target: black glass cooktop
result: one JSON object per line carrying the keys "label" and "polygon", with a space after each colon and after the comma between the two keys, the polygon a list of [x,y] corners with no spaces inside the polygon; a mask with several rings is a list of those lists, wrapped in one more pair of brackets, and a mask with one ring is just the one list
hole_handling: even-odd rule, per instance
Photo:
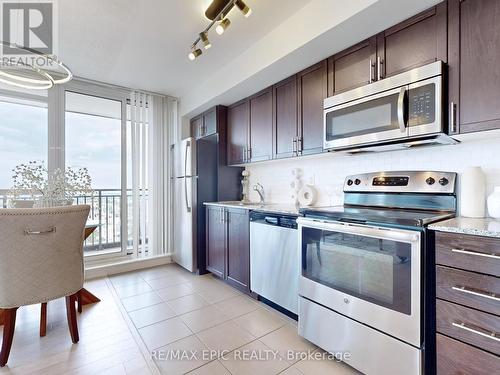
{"label": "black glass cooktop", "polygon": [[303,216],[313,218],[336,221],[375,225],[407,226],[410,227],[423,227],[431,223],[447,219],[455,216],[455,214],[450,212],[439,211],[399,209],[383,208],[376,208],[349,206],[334,206],[330,207],[303,208],[299,210]]}

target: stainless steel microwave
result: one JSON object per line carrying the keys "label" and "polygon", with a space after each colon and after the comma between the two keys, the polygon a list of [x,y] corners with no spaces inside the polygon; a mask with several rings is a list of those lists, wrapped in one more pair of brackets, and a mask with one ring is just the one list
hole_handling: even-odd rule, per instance
{"label": "stainless steel microwave", "polygon": [[443,110],[443,72],[444,66],[441,60],[343,93],[335,95],[324,100],[324,150],[363,150],[368,147],[399,145],[405,147],[426,143],[457,143],[445,134]]}

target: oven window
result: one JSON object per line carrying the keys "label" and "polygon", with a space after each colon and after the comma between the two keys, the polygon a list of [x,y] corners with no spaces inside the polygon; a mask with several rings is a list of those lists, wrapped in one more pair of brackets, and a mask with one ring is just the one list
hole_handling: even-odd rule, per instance
{"label": "oven window", "polygon": [[390,309],[406,314],[411,315],[411,244],[390,240],[380,239],[303,227],[302,232],[302,276],[331,288]]}
{"label": "oven window", "polygon": [[399,94],[396,93],[391,95],[385,96],[340,109],[331,111],[326,114],[326,140],[330,141],[338,139],[347,138],[382,132],[384,131],[399,130],[397,114],[397,105]]}

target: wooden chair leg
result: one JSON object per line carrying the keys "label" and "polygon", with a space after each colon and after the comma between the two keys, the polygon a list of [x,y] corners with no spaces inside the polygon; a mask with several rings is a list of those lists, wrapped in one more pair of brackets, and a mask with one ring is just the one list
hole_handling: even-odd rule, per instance
{"label": "wooden chair leg", "polygon": [[78,332],[76,312],[75,306],[76,298],[76,294],[66,297],[66,305],[68,325],[70,333],[72,340],[72,342],[76,344],[79,340],[79,336]]}
{"label": "wooden chair leg", "polygon": [[46,336],[47,324],[47,304],[46,302],[41,304],[40,324],[40,337],[44,337]]}
{"label": "wooden chair leg", "polygon": [[78,313],[82,313],[82,294],[80,290],[78,293],[77,291],[77,307]]}
{"label": "wooden chair leg", "polygon": [[0,367],[5,366],[8,360],[12,344],[14,334],[16,318],[17,308],[11,308],[9,309],[4,309],[4,323],[3,336],[2,347],[0,353]]}

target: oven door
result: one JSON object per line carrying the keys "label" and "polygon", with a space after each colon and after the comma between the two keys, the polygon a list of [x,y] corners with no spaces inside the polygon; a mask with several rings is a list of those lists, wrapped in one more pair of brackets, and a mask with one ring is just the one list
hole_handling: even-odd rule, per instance
{"label": "oven door", "polygon": [[407,115],[407,103],[408,85],[389,90],[325,109],[324,114],[324,149],[340,149],[392,140],[408,138]]}
{"label": "oven door", "polygon": [[301,275],[299,285],[299,295],[304,297],[357,321],[377,329],[417,347],[421,347],[421,291],[420,287],[421,275],[421,232],[415,231],[318,221],[306,218],[298,218],[298,222],[301,263]]}

